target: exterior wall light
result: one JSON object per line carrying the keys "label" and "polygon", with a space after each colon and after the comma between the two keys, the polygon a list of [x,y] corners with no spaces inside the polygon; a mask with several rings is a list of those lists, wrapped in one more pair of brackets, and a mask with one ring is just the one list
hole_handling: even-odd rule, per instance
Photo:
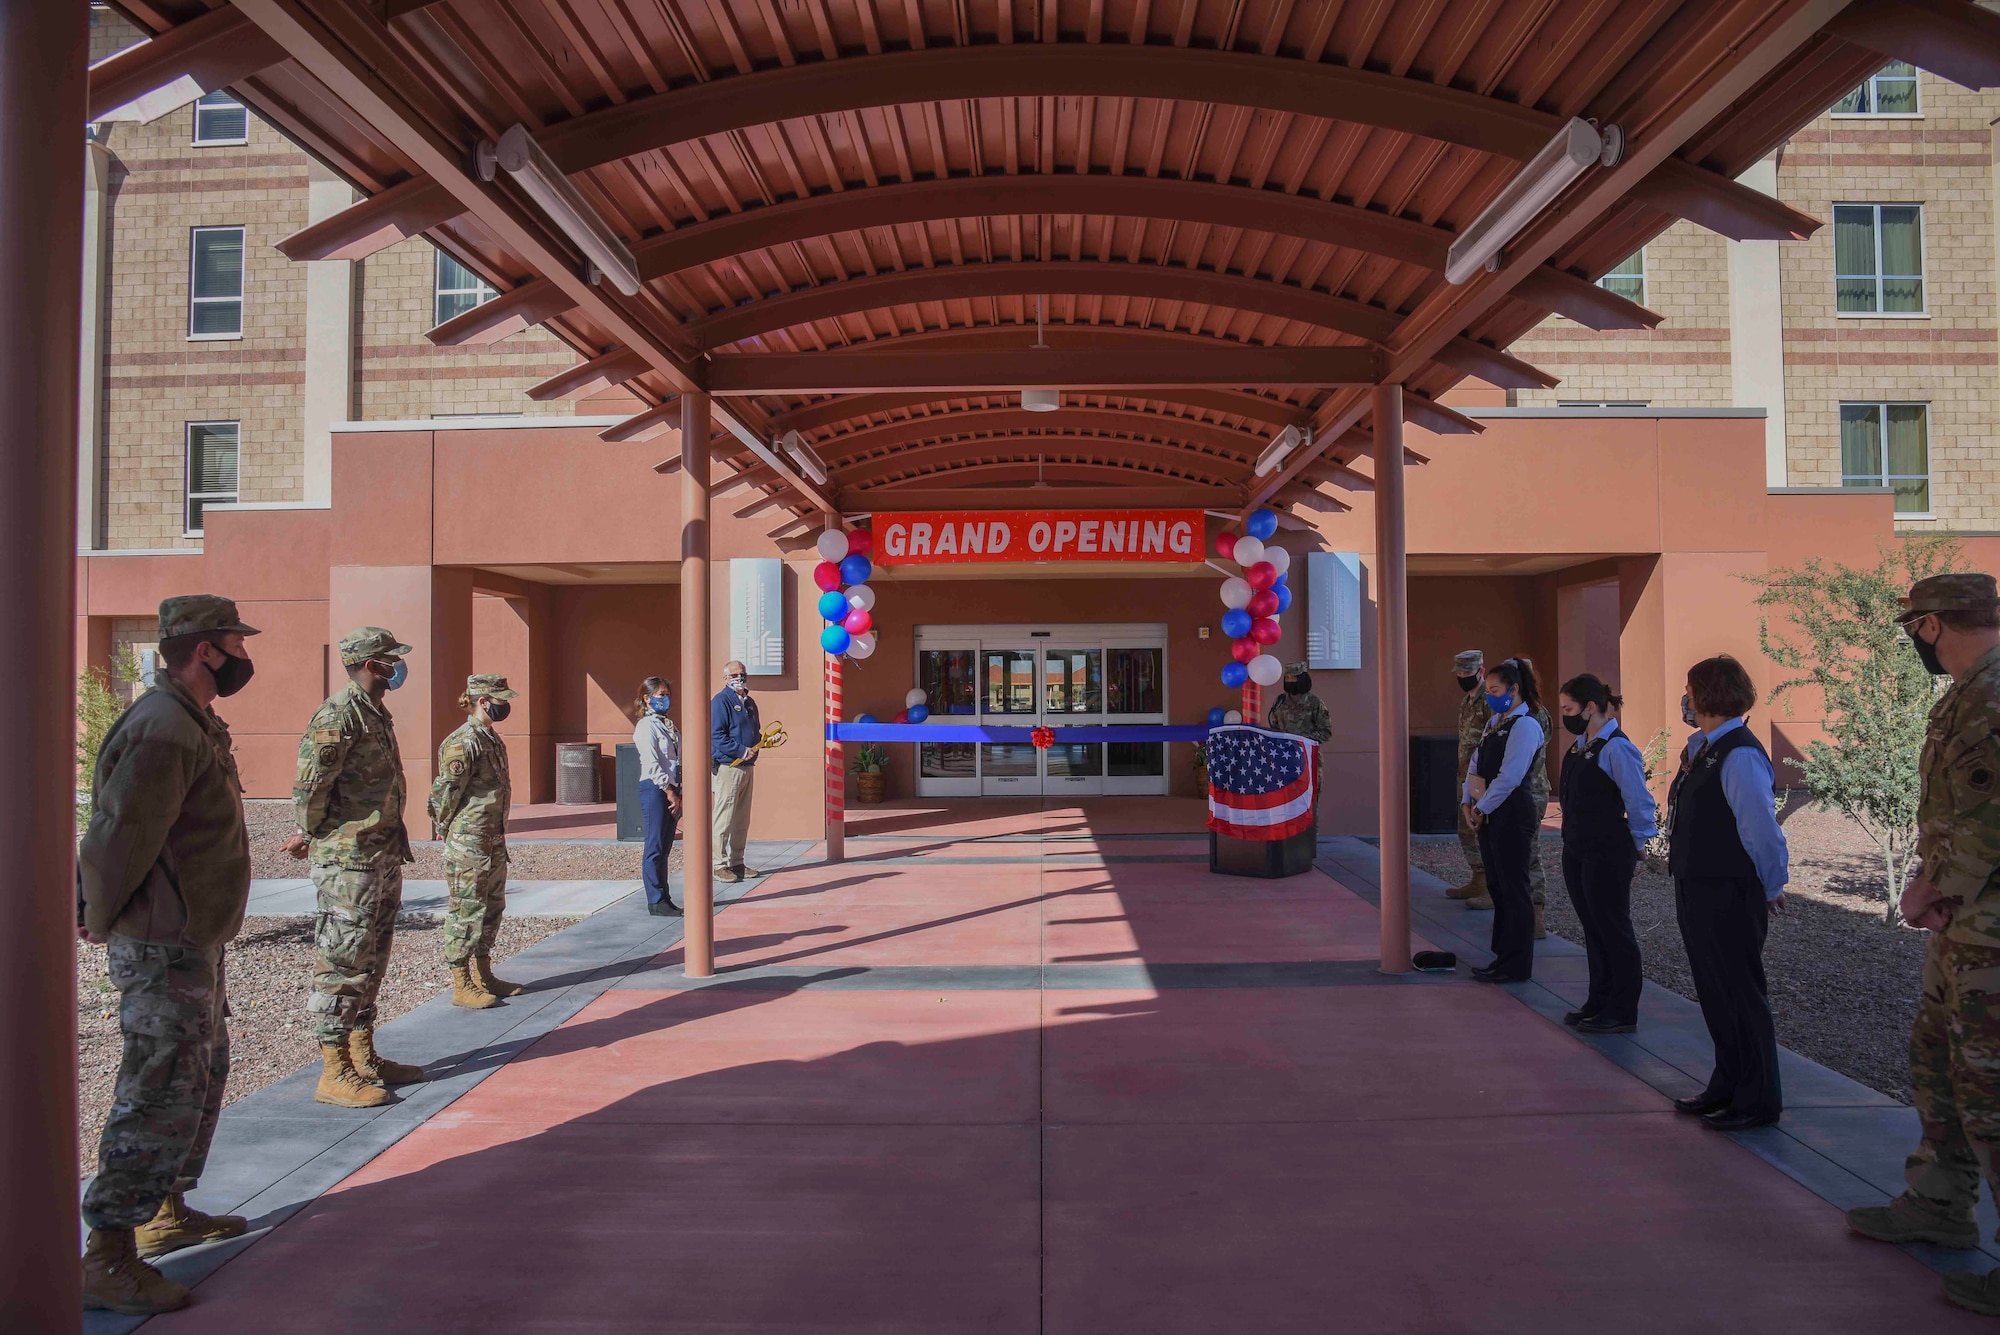
{"label": "exterior wall light", "polygon": [[1060,391],[1053,389],[1022,389],[1021,394],[1021,406],[1024,410],[1032,412],[1048,412],[1058,410],[1061,405]]}
{"label": "exterior wall light", "polygon": [[828,484],[829,473],[824,463],[804,440],[800,432],[796,430],[789,430],[779,437],[777,444],[797,465],[801,471],[817,485],[824,486]]}
{"label": "exterior wall light", "polygon": [[520,123],[505,130],[497,144],[482,139],[475,149],[475,165],[481,181],[493,182],[499,169],[505,169],[558,229],[585,254],[590,266],[589,281],[607,278],[625,296],[636,296],[642,287],[638,267],[632,253]]}
{"label": "exterior wall light", "polygon": [[1546,207],[1593,164],[1612,167],[1622,158],[1624,135],[1616,125],[1601,130],[1582,118],[1572,118],[1558,133],[1503,189],[1499,195],[1465,230],[1448,249],[1445,273],[1448,283],[1461,286],[1480,272],[1497,270],[1501,253]]}
{"label": "exterior wall light", "polygon": [[1288,456],[1309,438],[1297,425],[1288,425],[1261,453],[1254,466],[1254,475],[1259,478],[1267,476],[1281,467]]}

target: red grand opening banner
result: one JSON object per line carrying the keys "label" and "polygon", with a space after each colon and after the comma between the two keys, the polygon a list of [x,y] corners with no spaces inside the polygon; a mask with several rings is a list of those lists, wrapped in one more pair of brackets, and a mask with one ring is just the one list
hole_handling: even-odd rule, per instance
{"label": "red grand opening banner", "polygon": [[871,559],[886,565],[1016,562],[1124,561],[1170,563],[1199,562],[1203,556],[1203,512],[1195,509],[1144,510],[919,512],[874,515],[872,526],[875,541]]}

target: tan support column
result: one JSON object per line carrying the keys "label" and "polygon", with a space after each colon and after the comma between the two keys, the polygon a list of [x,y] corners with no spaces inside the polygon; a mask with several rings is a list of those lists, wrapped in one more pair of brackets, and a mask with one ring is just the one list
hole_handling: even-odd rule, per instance
{"label": "tan support column", "polygon": [[84,238],[80,353],[79,412],[77,436],[77,547],[88,551],[105,548],[103,480],[104,458],[105,316],[108,297],[105,284],[110,255],[108,186],[111,155],[104,145],[93,140],[85,144]]}
{"label": "tan support column", "polygon": [[[306,262],[306,333],[302,422],[304,457],[302,498],[309,507],[331,505],[332,462],[331,425],[353,418],[353,260],[323,260]],[[319,222],[350,206],[355,198],[352,187],[317,162],[308,162],[308,221]]]}
{"label": "tan support column", "polygon": [[0,863],[8,876],[0,904],[0,1066],[10,1085],[0,1104],[0,1248],[8,1269],[0,1301],[8,1331],[76,1332],[81,1324],[77,1158],[74,890],[76,479],[82,274],[88,7],[37,0],[0,0],[0,308],[7,316],[0,354],[0,402],[8,405],[8,429],[0,438],[0,620],[10,640],[9,688],[0,699],[0,731],[7,739],[7,760],[0,768]]}
{"label": "tan support column", "polygon": [[1373,391],[1376,553],[1380,876],[1380,968],[1387,973],[1407,972],[1410,967],[1410,843],[1409,700],[1406,533],[1402,385],[1377,385]]}
{"label": "tan support column", "polygon": [[681,396],[682,515],[680,585],[681,684],[683,752],[684,975],[705,978],[713,975],[713,793],[710,774],[709,709],[713,691],[710,637],[710,449],[710,400],[706,394],[686,393]]}

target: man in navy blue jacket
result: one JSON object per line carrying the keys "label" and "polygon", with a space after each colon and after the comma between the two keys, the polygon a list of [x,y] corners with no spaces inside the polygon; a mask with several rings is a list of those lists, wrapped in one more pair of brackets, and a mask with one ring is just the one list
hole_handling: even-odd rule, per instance
{"label": "man in navy blue jacket", "polygon": [[714,800],[713,839],[714,879],[735,883],[763,873],[745,866],[744,856],[757,756],[755,748],[762,732],[758,707],[750,695],[745,664],[733,660],[725,664],[726,685],[711,701],[711,743]]}

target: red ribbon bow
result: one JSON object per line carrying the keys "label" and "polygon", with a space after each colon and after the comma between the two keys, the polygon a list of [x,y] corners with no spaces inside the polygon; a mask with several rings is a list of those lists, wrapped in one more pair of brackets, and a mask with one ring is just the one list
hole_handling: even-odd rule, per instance
{"label": "red ribbon bow", "polygon": [[1055,738],[1053,730],[1045,726],[1039,726],[1032,730],[1030,740],[1037,749],[1049,749],[1053,745]]}

